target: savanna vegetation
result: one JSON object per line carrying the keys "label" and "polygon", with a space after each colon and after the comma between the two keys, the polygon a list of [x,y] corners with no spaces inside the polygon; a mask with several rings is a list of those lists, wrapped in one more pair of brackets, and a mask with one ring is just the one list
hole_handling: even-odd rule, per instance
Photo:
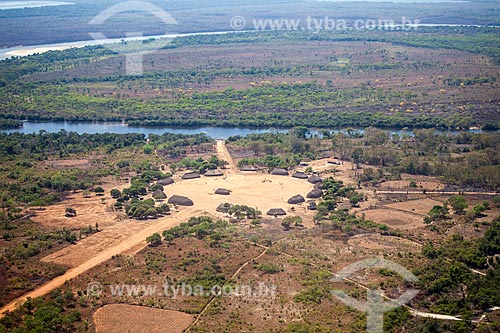
{"label": "savanna vegetation", "polygon": [[[123,68],[122,58],[101,46],[47,53],[30,57],[5,60],[0,63],[0,92],[2,117],[6,119],[89,121],[125,121],[131,125],[154,126],[200,126],[205,125],[228,126],[286,127],[301,126],[320,127],[359,126],[429,128],[466,128],[479,125],[487,129],[498,129],[497,97],[498,83],[497,34],[494,28],[455,27],[421,28],[410,34],[395,31],[351,32],[326,31],[314,33],[300,31],[249,33],[184,37],[176,39],[163,50],[147,57],[144,75],[131,77],[120,73]],[[192,50],[211,53],[220,45],[233,46],[219,59],[206,60],[192,54]],[[190,65],[166,62],[180,52],[192,60]],[[256,51],[254,58],[248,59],[240,54],[247,46],[257,44],[261,51]],[[337,46],[357,45],[361,51],[334,52]],[[283,45],[284,53],[272,53],[267,49],[276,42]],[[315,52],[315,57],[306,60],[302,54],[292,55],[296,48],[302,53]],[[459,70],[462,63],[473,63],[465,74]],[[431,59],[422,57],[421,48],[430,49]],[[383,44],[381,49],[375,47],[375,42]]]}

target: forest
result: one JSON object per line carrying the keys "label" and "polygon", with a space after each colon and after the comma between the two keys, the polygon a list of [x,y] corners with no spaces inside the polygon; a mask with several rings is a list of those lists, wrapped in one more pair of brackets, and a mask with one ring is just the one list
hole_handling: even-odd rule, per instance
{"label": "forest", "polygon": [[[495,28],[453,27],[427,27],[411,33],[411,38],[400,32],[381,31],[364,33],[331,31],[314,34],[303,31],[247,33],[182,37],[176,39],[161,52],[149,57],[144,75],[133,77],[122,75],[118,69],[123,66],[122,57],[100,46],[52,52],[21,58],[14,58],[0,62],[0,87],[2,127],[19,127],[17,120],[90,121],[124,121],[131,125],[150,126],[183,126],[322,127],[369,126],[399,128],[467,128],[473,126],[496,129],[500,120],[496,107],[497,75],[484,76],[483,70],[478,69],[462,77],[457,77],[456,61],[436,58],[430,61],[412,57],[412,53],[421,49],[466,51],[488,57],[495,65],[499,64],[498,34]],[[328,45],[360,45],[367,50],[359,55],[341,55],[333,51],[316,60],[306,62],[289,54],[273,54],[269,60],[259,54],[255,60],[238,60],[239,51],[204,65],[199,57],[190,68],[168,65],[171,69],[165,69],[165,58],[172,52],[188,52],[192,49],[211,48],[222,45],[245,49],[249,45],[256,44],[264,46],[280,42],[292,51],[302,41],[303,53],[318,43]],[[433,72],[440,68],[446,76],[437,76],[421,87],[413,88],[411,81],[398,87],[386,87],[376,83],[386,77],[390,79],[405,72]],[[396,51],[398,46],[416,48],[411,53]],[[373,49],[380,42],[392,45],[385,50]],[[349,84],[337,83],[336,77],[340,77]],[[366,62],[362,60],[375,55],[375,59]],[[109,71],[110,65],[119,67]]]}

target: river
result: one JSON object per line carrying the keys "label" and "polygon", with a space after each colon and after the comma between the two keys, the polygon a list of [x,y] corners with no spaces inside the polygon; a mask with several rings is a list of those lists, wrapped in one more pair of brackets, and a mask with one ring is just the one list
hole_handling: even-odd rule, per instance
{"label": "river", "polygon": [[[151,134],[160,135],[164,133],[191,134],[189,135],[203,133],[214,139],[226,139],[231,136],[239,135],[244,136],[251,134],[274,132],[287,132],[287,129],[264,128],[215,127],[137,127],[129,126],[124,123],[116,122],[101,123],[101,122],[92,123],[64,122],[43,122],[25,121],[22,128],[5,130],[1,130],[0,132],[9,133],[19,132],[24,134],[37,133],[41,131],[52,133],[62,130],[69,132],[75,132],[80,134],[109,133],[125,134],[126,133],[141,133],[147,136]],[[347,128],[337,128],[333,129],[311,129],[309,134],[321,136],[322,131],[327,130],[334,133],[339,132],[347,132]],[[408,129],[387,129],[389,135],[396,134],[402,136],[406,135],[413,136],[412,130]],[[443,130],[435,129],[436,133],[447,133],[455,135],[461,132],[453,130]],[[359,128],[354,128],[353,131],[359,133],[363,133],[365,129]],[[480,132],[479,130],[468,130],[468,132],[475,133]]]}
{"label": "river", "polygon": [[[95,39],[79,41],[50,44],[46,44],[27,46],[18,46],[0,49],[0,60],[8,59],[15,56],[22,57],[38,53],[42,53],[50,51],[59,51],[71,48],[79,48],[87,46],[103,45],[105,44],[120,43],[126,41],[134,41],[166,38],[171,39],[179,37],[202,35],[208,35],[234,33],[238,33],[254,31],[255,30],[250,30],[230,31],[200,32],[192,33],[170,34],[147,36],[101,39]],[[489,27],[500,28],[496,26],[456,24],[441,24],[426,24],[410,25],[413,27],[461,27],[459,26]]]}
{"label": "river", "polygon": [[219,32],[204,32],[194,33],[170,34],[147,36],[142,36],[118,38],[100,39],[95,39],[79,41],[50,44],[46,44],[27,46],[19,46],[0,49],[0,60],[8,59],[15,56],[22,57],[31,55],[37,53],[42,53],[50,51],[60,51],[72,48],[80,48],[88,46],[103,45],[107,44],[120,43],[127,41],[138,41],[154,39],[174,39],[172,38],[200,35],[211,35],[216,34],[237,33],[246,32],[244,31],[221,31]]}

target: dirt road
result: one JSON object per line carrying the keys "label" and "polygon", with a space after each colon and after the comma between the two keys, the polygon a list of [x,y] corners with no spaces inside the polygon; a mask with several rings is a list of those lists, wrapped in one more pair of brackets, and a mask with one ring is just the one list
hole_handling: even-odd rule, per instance
{"label": "dirt road", "polygon": [[12,311],[23,303],[28,297],[32,298],[42,296],[63,285],[66,281],[71,279],[108,260],[113,256],[120,254],[138,245],[146,246],[145,238],[156,232],[160,233],[167,229],[179,224],[191,216],[201,212],[195,208],[190,208],[177,213],[173,216],[159,219],[146,228],[140,231],[131,237],[120,243],[98,254],[79,266],[70,269],[64,274],[55,278],[49,282],[34,290],[18,298],[0,309],[0,317],[2,317],[6,311]]}
{"label": "dirt road", "polygon": [[500,193],[492,192],[480,192],[482,191],[473,192],[467,191],[469,192],[449,191],[426,191],[422,190],[418,191],[411,191],[389,190],[377,190],[375,194],[429,194],[452,195],[474,195],[499,196],[500,194]]}
{"label": "dirt road", "polygon": [[230,174],[234,174],[238,172],[238,169],[234,162],[234,161],[225,144],[225,140],[216,140],[216,149],[218,158],[224,160],[228,162],[225,169],[228,175]]}

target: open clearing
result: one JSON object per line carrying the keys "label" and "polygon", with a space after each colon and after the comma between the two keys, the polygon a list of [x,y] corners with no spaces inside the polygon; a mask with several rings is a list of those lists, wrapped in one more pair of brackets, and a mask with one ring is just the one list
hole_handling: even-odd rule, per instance
{"label": "open clearing", "polygon": [[425,215],[436,205],[442,205],[443,203],[439,201],[427,198],[425,199],[416,200],[412,200],[401,202],[388,204],[384,206],[396,209],[411,212],[418,214]]}
{"label": "open clearing", "polygon": [[376,209],[363,211],[366,218],[374,221],[380,224],[384,224],[390,227],[395,229],[402,230],[417,229],[425,226],[423,221],[423,217],[415,214],[403,212],[398,210],[379,208],[381,209]]}
{"label": "open clearing", "polygon": [[416,251],[416,252],[420,250],[420,246],[413,242],[399,237],[391,236],[384,236],[377,234],[362,234],[351,237],[348,242],[350,247],[357,247],[365,249],[375,250],[392,251],[405,251],[412,250]]}
{"label": "open clearing", "polygon": [[96,327],[96,333],[123,333],[127,332],[134,333],[181,333],[190,325],[193,320],[193,316],[189,314],[177,311],[158,309],[148,307],[119,304],[110,304],[99,309],[94,313],[93,317]]}

